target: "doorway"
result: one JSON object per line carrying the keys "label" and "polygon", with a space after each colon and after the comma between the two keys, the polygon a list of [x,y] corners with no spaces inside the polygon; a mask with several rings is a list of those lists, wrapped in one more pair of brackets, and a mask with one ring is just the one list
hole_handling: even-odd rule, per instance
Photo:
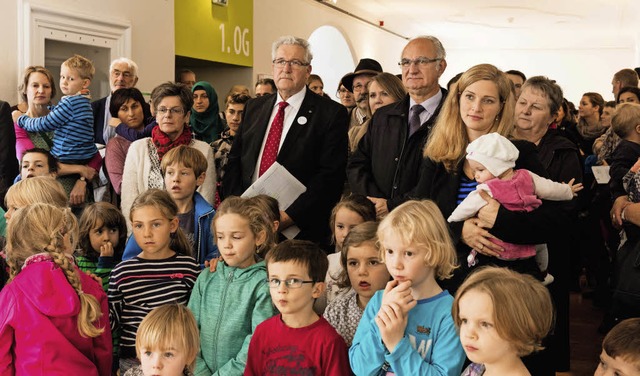
{"label": "doorway", "polygon": [[[95,73],[89,88],[91,92],[92,100],[96,100],[110,94],[109,77],[109,69],[111,49],[107,48],[69,42],[55,40],[45,39],[45,60],[44,65],[52,74],[55,80],[59,77],[61,64],[67,59],[75,54],[80,55],[92,61],[95,68]],[[61,91],[57,90],[56,98],[52,98],[53,103],[58,103],[62,95]]]}

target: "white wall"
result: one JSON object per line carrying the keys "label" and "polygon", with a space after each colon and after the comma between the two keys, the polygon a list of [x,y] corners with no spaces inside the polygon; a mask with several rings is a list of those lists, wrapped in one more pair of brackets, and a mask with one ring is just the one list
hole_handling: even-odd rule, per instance
{"label": "white wall", "polygon": [[[584,92],[592,91],[599,92],[607,100],[613,100],[610,81],[614,73],[623,68],[632,68],[640,65],[640,50],[637,46],[640,34],[632,35],[607,34],[597,30],[569,30],[559,27],[550,29],[533,27],[524,29],[498,29],[474,25],[448,24],[447,27],[430,27],[424,30],[441,39],[447,51],[448,66],[441,79],[442,87],[456,74],[478,63],[491,63],[504,70],[519,69],[528,76],[545,75],[558,81],[569,100],[577,103]],[[359,21],[312,0],[255,0],[254,5],[254,81],[257,73],[271,73],[271,43],[281,35],[291,34],[306,38],[317,28],[324,25],[334,26],[343,33],[353,56],[354,66],[360,58],[370,57],[379,61],[386,72],[399,73],[397,62],[406,40]],[[329,95],[334,94],[326,90]]]}
{"label": "white wall", "polygon": [[[132,26],[132,58],[139,66],[139,81],[137,87],[143,91],[149,92],[155,85],[161,82],[174,79],[174,0],[81,0],[30,0],[31,4],[54,8],[62,10],[101,16],[122,20],[128,20]],[[18,102],[17,87],[24,67],[19,67],[17,62],[18,40],[17,33],[19,26],[18,8],[22,0],[0,0],[1,7],[4,15],[2,25],[3,36],[0,40],[0,51],[8,52],[0,54],[0,74],[3,78],[0,82],[0,98],[14,104]]]}
{"label": "white wall", "polygon": [[536,75],[544,75],[556,80],[563,89],[565,97],[577,105],[583,93],[592,91],[600,93],[607,100],[614,100],[611,90],[611,80],[614,73],[623,68],[633,68],[640,65],[637,57],[635,38],[619,35],[608,35],[596,31],[576,31],[559,29],[553,30],[520,30],[498,31],[478,29],[472,38],[463,27],[447,34],[442,40],[447,50],[448,67],[441,80],[443,85],[456,74],[478,63],[491,63],[503,70],[516,69],[522,71],[528,77]]}
{"label": "white wall", "polygon": [[[455,74],[479,63],[489,62],[503,69],[518,69],[529,75],[544,74],[558,81],[564,89],[566,98],[576,102],[585,91],[598,91],[608,100],[612,99],[610,84],[612,76],[618,69],[640,65],[639,34],[631,36],[607,35],[595,30],[586,31],[558,30],[509,30],[473,29],[459,25],[441,30],[433,28],[426,30],[441,38],[448,52],[448,67],[441,80],[442,86]],[[396,64],[406,40],[359,21],[312,0],[254,0],[254,67],[250,83],[247,70],[230,67],[210,77],[214,81],[224,76],[218,90],[223,93],[232,81],[251,86],[259,73],[271,73],[271,43],[280,36],[290,34],[306,38],[319,27],[325,25],[334,26],[343,33],[351,51],[354,66],[360,58],[369,57],[377,59],[387,72],[400,73]],[[174,79],[174,0],[29,0],[34,4],[130,21],[132,28],[132,58],[140,67],[139,89],[149,92],[157,83]],[[1,8],[5,15],[2,26],[3,36],[0,40],[0,64],[0,98],[16,104],[18,79],[23,68],[17,66],[18,5],[27,0],[0,0]]]}
{"label": "white wall", "polygon": [[[375,27],[371,26],[321,4],[314,0],[254,0],[254,81],[258,74],[271,74],[271,45],[279,37],[285,35],[293,35],[307,39],[319,27],[325,25],[333,26],[342,32],[350,48],[353,59],[353,65],[349,71],[336,72],[341,76],[353,70],[359,59],[364,58],[373,58],[380,62],[384,70],[394,73],[400,73],[397,64],[406,40]],[[334,97],[333,93],[326,91],[330,96]]]}

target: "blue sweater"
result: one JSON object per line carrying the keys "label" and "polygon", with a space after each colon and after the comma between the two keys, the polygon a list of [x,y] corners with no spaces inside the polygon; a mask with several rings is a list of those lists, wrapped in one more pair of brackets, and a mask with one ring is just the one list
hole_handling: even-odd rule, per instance
{"label": "blue sweater", "polygon": [[[194,204],[195,226],[194,230],[195,240],[194,244],[195,248],[198,252],[194,252],[193,256],[203,269],[205,260],[210,260],[219,256],[218,247],[214,244],[211,230],[211,226],[215,211],[211,205],[196,191],[193,196]],[[137,243],[133,235],[131,235],[126,244],[122,260],[127,260],[136,256],[142,251],[140,247]]]}
{"label": "blue sweater", "polygon": [[398,375],[417,375],[426,376],[437,375],[460,376],[465,356],[451,314],[453,299],[450,294],[446,291],[427,299],[419,300],[417,305],[409,312],[407,326],[403,337],[392,353],[388,352],[384,345],[378,328],[375,322],[375,318],[381,306],[383,291],[378,291],[367,305],[358,327],[349,352],[350,363],[354,373],[358,375],[379,375],[384,366],[388,372],[393,372]]}
{"label": "blue sweater", "polygon": [[80,161],[90,159],[98,152],[94,142],[93,119],[93,112],[88,98],[82,95],[63,96],[57,106],[51,107],[51,111],[48,115],[37,118],[31,118],[25,115],[21,116],[18,120],[18,126],[30,132],[54,131],[53,144],[51,151],[53,156],[63,163],[76,163]]}

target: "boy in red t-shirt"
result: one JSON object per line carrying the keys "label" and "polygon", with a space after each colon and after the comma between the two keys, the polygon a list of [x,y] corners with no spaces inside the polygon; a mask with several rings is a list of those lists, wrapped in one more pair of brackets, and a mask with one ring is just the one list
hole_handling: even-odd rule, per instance
{"label": "boy in red t-shirt", "polygon": [[326,320],[315,313],[313,309],[314,302],[322,293],[325,288],[324,282],[328,266],[326,254],[313,242],[294,240],[287,240],[277,246],[266,255],[268,279],[272,301],[281,314],[266,320],[257,326],[252,337],[248,352],[248,357],[244,375],[278,375],[305,372],[312,375],[351,375],[346,344],[342,338]]}

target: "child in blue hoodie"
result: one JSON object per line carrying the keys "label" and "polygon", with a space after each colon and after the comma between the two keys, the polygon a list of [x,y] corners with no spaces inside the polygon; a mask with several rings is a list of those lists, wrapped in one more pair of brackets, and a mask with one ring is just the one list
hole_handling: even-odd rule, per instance
{"label": "child in blue hoodie", "polygon": [[[211,225],[215,212],[213,208],[196,190],[205,180],[208,163],[204,155],[198,149],[181,145],[170,150],[163,158],[161,162],[161,170],[164,177],[165,188],[178,207],[178,215],[180,226],[192,246],[192,255],[203,268],[204,262],[219,256],[218,249],[213,243],[213,238],[211,232]],[[124,251],[123,260],[130,259],[140,253],[141,249],[131,235]]]}

